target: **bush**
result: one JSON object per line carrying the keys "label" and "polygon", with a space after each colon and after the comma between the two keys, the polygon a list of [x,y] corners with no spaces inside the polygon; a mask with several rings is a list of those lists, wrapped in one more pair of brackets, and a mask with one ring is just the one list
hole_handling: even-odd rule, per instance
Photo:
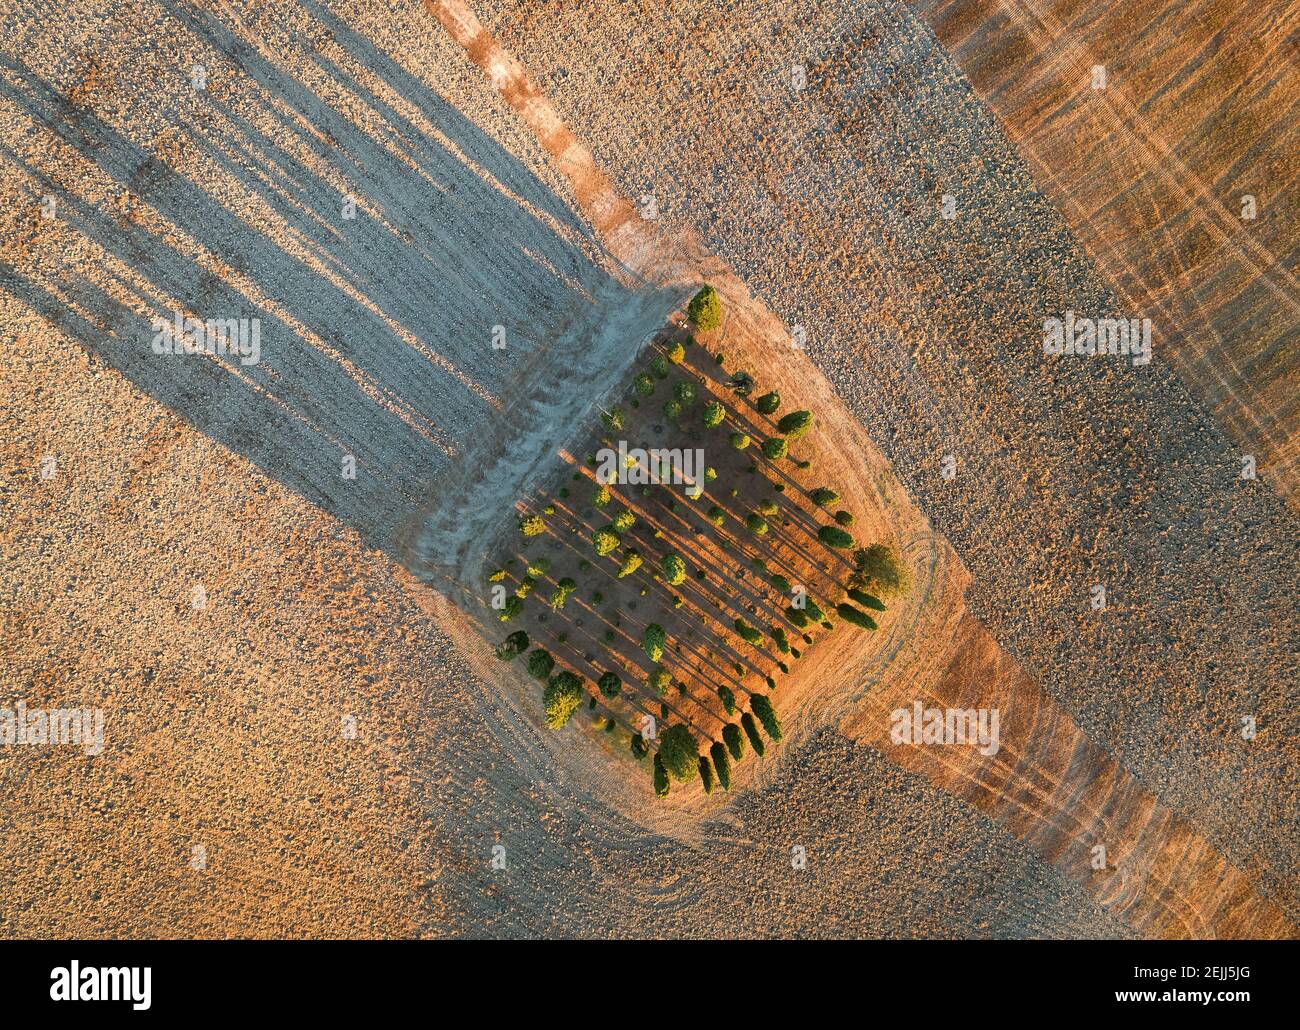
{"label": "bush", "polygon": [[746,397],[751,393],[755,385],[753,377],[747,372],[742,370],[733,374],[730,381],[730,389],[739,396]]}
{"label": "bush", "polygon": [[682,381],[677,383],[674,389],[674,396],[684,407],[692,405],[698,400],[699,391],[697,385],[691,381]]}
{"label": "bush", "polygon": [[497,659],[504,661],[511,661],[520,654],[527,650],[530,642],[528,634],[523,629],[509,634],[495,652]]}
{"label": "bush", "polygon": [[667,378],[669,371],[669,361],[662,355],[656,355],[651,359],[650,366],[651,372],[660,380]]}
{"label": "bush", "polygon": [[814,421],[813,415],[809,411],[802,410],[789,413],[781,418],[778,423],[778,431],[793,440],[800,438],[812,428]]}
{"label": "bush", "polygon": [[699,757],[697,740],[687,725],[678,723],[668,727],[660,736],[658,754],[665,768],[672,778],[680,782],[689,782],[699,774]]}
{"label": "bush", "polygon": [[670,788],[669,780],[667,772],[659,754],[656,753],[653,763],[653,781],[656,796],[660,798],[668,796]]}
{"label": "bush", "polygon": [[624,553],[620,562],[617,578],[624,578],[638,570],[644,562],[638,550],[629,548]]}
{"label": "bush", "polygon": [[741,725],[754,750],[759,757],[763,757],[765,753],[765,745],[761,736],[758,732],[753,716],[747,712],[741,716]]}
{"label": "bush", "polygon": [[539,515],[532,515],[521,519],[519,525],[520,531],[523,536],[531,538],[539,535],[545,532],[546,526],[544,520]]}
{"label": "bush", "polygon": [[837,526],[822,526],[817,533],[820,541],[829,546],[842,549],[853,547],[855,542],[852,536]]}
{"label": "bush", "polygon": [[855,571],[852,578],[853,586],[863,589],[870,589],[880,595],[888,597],[906,593],[911,584],[910,570],[894,548],[881,544],[874,544],[867,548],[856,551],[854,555]]}
{"label": "bush", "polygon": [[753,694],[750,701],[751,710],[758,719],[770,738],[775,742],[780,742],[783,737],[783,731],[778,718],[768,697],[762,694]]}
{"label": "bush", "polygon": [[765,499],[759,502],[758,509],[759,513],[769,517],[778,514],[779,510],[778,505],[770,499]]}
{"label": "bush", "polygon": [[792,606],[788,606],[785,610],[786,617],[796,626],[802,629],[808,626],[811,621],[804,611],[797,609]]}
{"label": "bush", "polygon": [[804,599],[805,605],[804,610],[809,619],[815,622],[822,622],[825,618],[825,614],[811,595],[806,595]]}
{"label": "bush", "polygon": [[671,674],[662,666],[656,665],[647,676],[646,685],[655,695],[661,698],[666,697],[672,681]]}
{"label": "bush", "polygon": [[635,732],[630,739],[630,750],[633,756],[639,759],[648,754],[649,750],[640,732]]}
{"label": "bush", "polygon": [[835,491],[827,487],[819,487],[811,492],[809,496],[813,503],[821,507],[827,507],[835,503],[840,499],[840,495]]}
{"label": "bush", "polygon": [[670,585],[677,585],[685,581],[687,573],[686,565],[681,556],[675,553],[667,553],[661,560],[661,566],[666,582]]}
{"label": "bush", "polygon": [[530,576],[525,576],[521,581],[515,591],[515,596],[521,599],[525,598],[530,595],[537,582],[536,579]]}
{"label": "bush", "polygon": [[548,727],[554,729],[562,728],[581,704],[583,695],[581,679],[575,673],[565,670],[552,677],[548,683],[543,695],[544,708]]}
{"label": "bush", "polygon": [[752,645],[761,647],[763,640],[763,636],[759,630],[746,622],[743,618],[738,618],[734,620],[733,625],[737,633],[745,640]]}
{"label": "bush", "polygon": [[718,401],[710,401],[703,409],[702,415],[704,424],[706,428],[714,428],[723,422],[725,417],[725,409]]}
{"label": "bush", "polygon": [[785,458],[788,454],[788,444],[786,439],[782,437],[771,437],[764,441],[762,445],[762,452],[769,460],[776,461]]}
{"label": "bush", "polygon": [[666,634],[662,626],[651,622],[645,629],[643,635],[643,649],[652,662],[658,662],[662,657],[664,648],[666,644]]}
{"label": "bush", "polygon": [[836,609],[840,617],[851,624],[870,630],[875,630],[879,627],[872,618],[860,610],[846,603],[840,603]]}
{"label": "bush", "polygon": [[685,349],[681,342],[675,341],[666,346],[666,356],[668,361],[674,364],[679,364],[685,359]]}
{"label": "bush", "polygon": [[621,546],[621,539],[618,533],[611,527],[600,527],[593,533],[592,541],[598,555],[604,556]]}
{"label": "bush", "polygon": [[559,611],[563,609],[569,597],[576,589],[576,581],[566,576],[558,582],[557,586],[550,599],[549,604],[552,610]]}
{"label": "bush", "polygon": [[550,676],[555,664],[553,657],[545,649],[537,648],[530,653],[527,665],[527,670],[530,675],[540,680],[545,680]]}
{"label": "bush", "polygon": [[689,303],[687,313],[690,321],[702,330],[709,331],[715,329],[721,324],[722,316],[722,307],[720,299],[712,286],[706,284],[695,295]]}
{"label": "bush", "polygon": [[623,429],[625,424],[623,410],[616,406],[606,411],[602,411],[601,416],[603,422],[606,427],[612,430],[618,431]]}
{"label": "bush", "polygon": [[735,724],[729,723],[723,727],[723,736],[726,747],[734,761],[739,761],[743,759],[745,749],[743,737],[739,728]]}
{"label": "bush", "polygon": [[740,432],[733,432],[729,438],[730,445],[738,451],[742,451],[749,447],[751,440],[748,435]]}
{"label": "bush", "polygon": [[489,574],[487,578],[488,582],[494,583],[503,581],[507,575],[506,569],[502,568],[498,568]]}
{"label": "bush", "polygon": [[530,560],[527,569],[527,575],[534,577],[540,577],[545,575],[550,569],[550,560],[544,557],[539,557]]}
{"label": "bush", "polygon": [[636,523],[636,516],[630,509],[624,508],[616,515],[612,521],[612,528],[620,534],[628,531]]}
{"label": "bush", "polygon": [[734,715],[737,710],[734,694],[730,688],[725,685],[720,685],[717,691],[719,697],[728,716]]}
{"label": "bush", "polygon": [[837,524],[846,528],[853,525],[855,521],[855,517],[849,512],[845,510],[839,510],[834,515],[834,519]]}
{"label": "bush", "polygon": [[882,612],[886,611],[886,607],[884,603],[872,595],[856,588],[850,588],[847,592],[848,596],[853,600],[866,607],[876,611]]}
{"label": "bush", "polygon": [[762,516],[755,512],[748,515],[746,519],[746,526],[749,531],[757,536],[763,536],[767,534],[769,530],[769,526],[766,520]]}
{"label": "bush", "polygon": [[707,511],[706,516],[711,522],[720,527],[725,523],[725,511],[717,505],[713,505]]}
{"label": "bush", "polygon": [[611,501],[611,493],[607,486],[603,485],[598,485],[593,492],[592,497],[592,502],[593,506],[599,509],[605,508]]}
{"label": "bush", "polygon": [[682,413],[682,405],[676,400],[669,400],[664,404],[663,411],[665,417],[670,421],[674,422],[678,420]]}
{"label": "bush", "polygon": [[731,772],[731,762],[726,748],[719,742],[713,742],[710,748],[710,754],[713,766],[716,772],[718,781],[725,790],[730,790],[732,781]]}
{"label": "bush", "polygon": [[773,391],[760,396],[756,402],[757,409],[762,413],[768,415],[775,413],[778,409],[781,403],[779,393]]}
{"label": "bush", "polygon": [[499,615],[499,621],[506,622],[510,621],[517,617],[522,611],[522,600],[517,596],[511,596],[506,601]]}
{"label": "bush", "polygon": [[655,381],[653,377],[647,373],[644,372],[637,375],[634,380],[633,385],[636,392],[642,396],[650,396],[654,393],[655,387]]}
{"label": "bush", "polygon": [[714,779],[713,770],[708,758],[702,756],[698,756],[699,774],[701,778],[704,791],[707,796],[712,794],[714,787]]}
{"label": "bush", "polygon": [[622,686],[620,677],[615,673],[611,671],[607,671],[601,675],[598,681],[598,688],[604,697],[610,699],[614,699],[620,696]]}

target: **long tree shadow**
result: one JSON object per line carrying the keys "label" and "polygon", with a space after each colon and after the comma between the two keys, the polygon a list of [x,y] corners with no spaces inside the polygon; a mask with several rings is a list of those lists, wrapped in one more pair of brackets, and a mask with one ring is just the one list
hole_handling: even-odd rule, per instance
{"label": "long tree shadow", "polygon": [[[40,166],[7,149],[0,155],[41,190],[58,196],[59,221],[99,247],[110,259],[97,277],[41,275],[18,261],[0,261],[0,286],[201,431],[353,528],[372,546],[406,562],[397,534],[402,519],[421,509],[462,448],[502,417],[514,397],[535,388],[537,362],[564,364],[566,348],[581,349],[588,341],[563,329],[599,319],[597,305],[624,304],[639,285],[612,277],[573,211],[510,154],[402,68],[325,12],[312,9],[364,52],[359,55],[448,141],[420,129],[326,60],[317,62],[343,92],[362,97],[389,125],[416,169],[221,24],[181,4],[177,16],[193,33],[234,58],[275,101],[276,139],[227,103],[201,96],[209,115],[176,118],[185,136],[186,163],[224,167],[242,203],[214,195],[159,154],[141,146],[85,105],[77,105],[20,59],[0,57],[0,97],[82,158],[95,177],[111,181],[129,201],[125,213],[88,200],[77,182],[53,181]],[[177,313],[198,319],[250,318],[260,322],[260,360],[154,353],[155,319],[169,323]],[[358,218],[343,219],[338,182],[347,183],[361,200]],[[513,347],[493,351],[492,329],[504,325]],[[308,138],[306,124],[336,142],[330,148]],[[247,198],[272,224],[250,216]]]}

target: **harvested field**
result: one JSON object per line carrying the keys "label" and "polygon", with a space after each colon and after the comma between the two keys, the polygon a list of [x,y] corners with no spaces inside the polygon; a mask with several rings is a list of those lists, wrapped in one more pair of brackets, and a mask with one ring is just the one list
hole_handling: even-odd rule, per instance
{"label": "harvested field", "polygon": [[[917,18],[892,3],[809,6],[417,4],[220,3],[213,9],[169,1],[64,12],[54,28],[22,10],[0,66],[0,150],[8,192],[0,241],[0,303],[6,334],[5,480],[4,693],[35,707],[76,702],[105,710],[105,751],[2,750],[0,933],[10,936],[622,936],[1150,937],[1295,935],[1294,514],[1263,483],[1232,482],[1225,432],[1164,363],[1139,371],[1028,363],[1004,341],[1027,341],[1043,309],[1109,298],[1104,281],[958,70]],[[792,523],[771,521],[762,548],[833,604],[834,557],[809,543],[817,518],[801,489],[834,486],[857,541],[893,543],[914,579],[871,632],[841,625],[806,649],[774,694],[784,738],[739,764],[731,793],[675,784],[667,799],[585,711],[551,731],[535,683],[491,652],[518,625],[572,667],[587,652],[557,639],[618,615],[628,681],[651,602],[671,642],[688,638],[661,580],[585,582],[553,619],[542,601],[502,624],[489,586],[518,587],[540,550],[519,551],[516,513],[546,513],[556,564],[532,586],[547,596],[593,552],[589,450],[612,441],[599,415],[623,399],[627,436],[675,442],[661,405],[688,370],[703,396],[731,399],[725,430],[773,435],[753,401],[768,390],[816,414],[810,471],[730,452],[715,462],[725,527],[627,495],[638,549],[673,546],[709,578],[679,592],[718,641],[742,615],[766,631],[774,599],[739,519],[771,499]],[[150,320],[172,314],[261,318],[261,359],[251,364],[152,351]],[[892,740],[893,715],[917,702],[1002,711],[1000,748],[927,749]],[[626,391],[704,281],[717,286],[727,321],[697,338],[643,411]],[[935,201],[951,168],[962,174],[974,218],[942,219]],[[696,708],[722,681],[683,665]],[[723,375],[743,368],[757,388],[737,401]],[[1113,599],[1100,616],[1088,603],[1098,579]],[[1248,711],[1260,729],[1248,746],[1235,729]],[[786,73],[804,64],[808,88],[792,95]],[[685,717],[709,738],[718,728],[697,710]]]}

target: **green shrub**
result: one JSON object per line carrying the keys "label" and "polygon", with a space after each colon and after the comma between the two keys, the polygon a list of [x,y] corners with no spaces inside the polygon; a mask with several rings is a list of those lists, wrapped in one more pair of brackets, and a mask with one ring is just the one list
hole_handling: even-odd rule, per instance
{"label": "green shrub", "polygon": [[834,519],[837,524],[846,528],[852,526],[855,521],[855,517],[849,512],[845,510],[840,510],[834,513]]}
{"label": "green shrub", "polygon": [[783,593],[787,593],[791,591],[792,587],[791,581],[783,575],[779,574],[775,574],[770,577],[771,584]]}
{"label": "green shrub", "polygon": [[668,775],[660,755],[656,753],[653,763],[653,781],[656,797],[661,798],[668,796],[670,788]]}
{"label": "green shrub", "polygon": [[670,552],[661,559],[661,568],[666,582],[670,585],[677,585],[685,581],[687,573],[685,561],[680,555],[674,552]]}
{"label": "green shrub", "polygon": [[737,710],[736,702],[734,694],[730,688],[724,684],[718,687],[717,693],[727,714],[731,716],[735,714]]}
{"label": "green shrub", "polygon": [[652,622],[645,629],[643,635],[643,649],[652,662],[658,662],[662,657],[664,648],[666,644],[666,634],[662,626]]}
{"label": "green shrub", "polygon": [[566,669],[552,677],[548,683],[543,695],[543,700],[547,725],[553,729],[562,728],[581,704],[583,695],[581,678]]}
{"label": "green shrub", "polygon": [[545,532],[546,526],[544,520],[539,515],[532,515],[521,519],[519,525],[520,531],[524,537],[535,537]]}
{"label": "green shrub", "polygon": [[760,631],[742,618],[738,618],[733,621],[733,625],[737,633],[745,640],[749,643],[755,646],[761,646],[763,641],[763,637]]}
{"label": "green shrub", "polygon": [[521,629],[508,635],[495,652],[497,659],[504,661],[513,661],[515,657],[527,650],[530,642],[528,634]]}
{"label": "green shrub", "polygon": [[546,680],[550,675],[556,662],[547,650],[540,648],[536,648],[530,654],[528,659],[527,670],[530,675],[540,680]]}
{"label": "green shrub", "polygon": [[623,554],[617,575],[618,578],[624,578],[633,573],[642,566],[643,560],[639,552],[635,549],[628,548]]}
{"label": "green shrub", "polygon": [[753,716],[747,712],[741,716],[741,725],[744,730],[745,734],[757,755],[761,758],[765,753],[765,745],[761,736],[758,732]]}
{"label": "green shrub", "polygon": [[718,781],[724,789],[729,791],[732,783],[730,758],[726,749],[722,743],[714,741],[710,748],[710,754],[713,766],[716,772]]}
{"label": "green shrub", "polygon": [[698,399],[699,393],[697,385],[693,381],[686,380],[677,383],[674,389],[674,396],[681,404],[684,407],[693,405]]}
{"label": "green shrub", "polygon": [[807,616],[814,622],[822,622],[825,618],[825,614],[813,597],[810,595],[805,595],[804,600],[804,610]]}
{"label": "green shrub", "polygon": [[607,526],[598,529],[593,533],[592,541],[598,555],[604,556],[621,546],[621,538],[614,528]]}
{"label": "green shrub", "polygon": [[846,603],[840,603],[836,609],[841,618],[854,625],[871,630],[875,630],[879,627],[872,618],[860,610]]}
{"label": "green shrub", "polygon": [[648,754],[649,750],[640,732],[635,732],[630,739],[630,750],[633,756],[639,759]]}
{"label": "green shrub", "polygon": [[743,737],[739,728],[735,724],[729,723],[723,727],[723,736],[726,747],[735,762],[743,759],[745,749]]}
{"label": "green shrub", "polygon": [[607,486],[602,484],[597,486],[594,490],[592,496],[592,502],[593,506],[599,509],[605,508],[611,501],[611,493]]}
{"label": "green shrub", "polygon": [[550,570],[550,560],[544,557],[539,557],[530,560],[527,569],[527,574],[532,577],[539,578],[545,575]]}
{"label": "green shrub", "polygon": [[837,526],[822,526],[817,533],[820,541],[829,546],[842,549],[853,547],[855,542],[852,536]]}
{"label": "green shrub", "polygon": [[757,409],[763,414],[768,415],[775,413],[780,406],[781,400],[778,392],[774,391],[765,394],[758,398],[756,405]]}
{"label": "green shrub", "polygon": [[722,404],[716,401],[710,401],[703,409],[702,416],[704,424],[706,428],[714,428],[723,422],[725,417],[725,410]]}
{"label": "green shrub", "polygon": [[733,432],[729,438],[730,445],[738,451],[742,451],[749,447],[751,440],[748,435],[740,432]]}
{"label": "green shrub", "polygon": [[676,400],[669,400],[664,404],[663,411],[665,417],[670,421],[674,422],[678,420],[682,413],[682,405]]}
{"label": "green shrub", "polygon": [[624,419],[624,414],[621,408],[616,406],[608,410],[601,412],[601,417],[604,424],[607,428],[617,431],[623,429],[625,424]]}
{"label": "green shrub", "polygon": [[688,317],[692,323],[702,330],[707,331],[715,329],[721,324],[722,316],[722,306],[719,296],[712,286],[706,284],[695,295],[689,303],[687,310]]}
{"label": "green shrub", "polygon": [[790,653],[790,648],[789,639],[784,629],[778,626],[773,626],[771,630],[771,634],[777,645],[779,651],[784,654]]}
{"label": "green shrub", "polygon": [[751,710],[758,719],[770,738],[775,742],[780,742],[784,736],[780,722],[768,697],[762,694],[755,694],[751,696],[750,703]]}
{"label": "green shrub", "polygon": [[712,794],[714,787],[714,778],[713,769],[708,758],[702,755],[698,757],[699,774],[701,778],[704,791],[707,796]]}
{"label": "green shrub", "polygon": [[763,536],[767,534],[769,530],[769,526],[767,520],[755,512],[749,514],[746,519],[746,526],[749,531],[757,536]]}
{"label": "green shrub", "polygon": [[522,611],[522,600],[517,596],[511,596],[506,601],[499,614],[499,621],[506,622],[511,621],[519,615]]}
{"label": "green shrub", "polygon": [[493,583],[503,581],[507,575],[506,569],[502,568],[498,568],[491,572],[487,577],[488,581]]}
{"label": "green shrub", "polygon": [[671,674],[664,667],[658,665],[647,675],[647,687],[656,695],[662,698],[666,696],[671,682]]}
{"label": "green shrub", "polygon": [[633,383],[635,391],[642,396],[651,396],[654,392],[656,384],[654,378],[650,374],[642,372],[638,374],[635,378]]}
{"label": "green shrub", "polygon": [[839,501],[840,495],[832,489],[823,486],[815,489],[808,495],[813,503],[821,507],[827,507]]}
{"label": "green shrub", "polygon": [[598,688],[603,696],[609,699],[613,699],[619,697],[622,685],[620,677],[612,671],[607,671],[601,675],[598,681]]}
{"label": "green shrub", "polygon": [[666,356],[668,361],[674,364],[679,364],[685,359],[685,351],[684,346],[679,342],[675,341],[666,346]]}
{"label": "green shrub", "polygon": [[777,684],[775,680],[770,674],[765,677],[766,684],[771,691],[775,692],[777,688]]}
{"label": "green shrub", "polygon": [[753,378],[748,372],[741,370],[732,375],[729,385],[731,390],[741,397],[748,397],[754,388],[755,382]]}
{"label": "green shrub", "polygon": [[521,599],[525,598],[530,595],[537,582],[532,576],[525,576],[521,581],[515,591],[515,596]]}
{"label": "green shrub", "polygon": [[855,571],[852,578],[852,585],[865,590],[872,590],[879,595],[887,597],[906,593],[911,584],[910,570],[894,548],[881,544],[875,544],[854,553]]}
{"label": "green shrub", "polygon": [[717,526],[722,526],[725,521],[725,511],[716,505],[713,505],[707,510],[706,517]]}
{"label": "green shrub", "polygon": [[576,589],[576,581],[566,576],[558,582],[557,586],[550,599],[549,604],[552,610],[559,611],[563,609],[569,597]]}
{"label": "green shrub", "polygon": [[809,411],[801,410],[789,413],[781,418],[778,423],[778,429],[781,434],[788,437],[792,440],[798,439],[804,435],[812,428],[814,421],[813,415]]}
{"label": "green shrub", "polygon": [[697,740],[687,725],[678,723],[671,726],[664,730],[660,737],[658,753],[668,773],[678,782],[689,782],[699,774],[699,757]]}
{"label": "green shrub", "polygon": [[857,588],[850,588],[847,592],[848,596],[853,600],[866,607],[876,611],[882,612],[886,611],[886,605],[876,597]]}
{"label": "green shrub", "polygon": [[660,380],[667,378],[669,371],[669,363],[666,357],[657,354],[650,360],[650,370]]}
{"label": "green shrub", "polygon": [[624,508],[612,519],[612,528],[620,534],[626,532],[632,528],[636,521],[636,516],[630,509]]}
{"label": "green shrub", "polygon": [[762,445],[762,451],[765,457],[772,461],[776,461],[785,458],[788,454],[788,443],[786,439],[780,436],[768,438]]}
{"label": "green shrub", "polygon": [[804,611],[797,609],[792,606],[788,606],[785,610],[786,616],[793,624],[802,629],[809,625],[810,620]]}
{"label": "green shrub", "polygon": [[759,502],[758,509],[759,513],[769,517],[778,514],[779,508],[775,502],[769,499],[764,499]]}

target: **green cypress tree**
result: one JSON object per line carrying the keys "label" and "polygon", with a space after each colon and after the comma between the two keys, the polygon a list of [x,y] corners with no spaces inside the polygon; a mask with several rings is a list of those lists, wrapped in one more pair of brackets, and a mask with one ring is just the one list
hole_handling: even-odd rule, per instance
{"label": "green cypress tree", "polygon": [[729,723],[723,727],[723,736],[726,747],[732,757],[736,761],[742,760],[744,756],[744,741],[739,728],[735,724]]}
{"label": "green cypress tree", "polygon": [[612,671],[607,671],[601,675],[598,681],[598,688],[603,696],[608,699],[612,699],[616,698],[620,695],[622,686],[620,677]]}
{"label": "green cypress tree", "polygon": [[860,610],[846,603],[842,603],[837,606],[837,613],[847,622],[865,629],[875,630],[879,627],[872,618]]}
{"label": "green cypress tree", "polygon": [[777,411],[781,402],[779,392],[773,391],[760,396],[756,402],[756,406],[759,411],[766,415],[771,415]]}
{"label": "green cypress tree", "polygon": [[543,699],[547,725],[553,729],[562,728],[581,704],[582,696],[582,680],[572,672],[565,670],[552,677],[544,692]]}
{"label": "green cypress tree", "polygon": [[855,543],[853,537],[844,530],[837,526],[822,526],[817,533],[820,541],[829,546],[842,549],[853,547]]}
{"label": "green cypress tree", "polygon": [[680,782],[690,782],[699,772],[699,757],[697,740],[689,728],[684,724],[677,723],[664,730],[660,737],[658,754],[671,777]]}
{"label": "green cypress tree", "polygon": [[800,438],[812,428],[814,421],[812,414],[806,409],[789,413],[780,419],[777,427],[779,432],[792,440]]}
{"label": "green cypress tree", "polygon": [[725,790],[730,790],[732,781],[730,757],[726,748],[722,743],[714,741],[711,746],[710,754],[714,768],[717,774],[718,781]]}
{"label": "green cypress tree", "polygon": [[741,724],[746,735],[758,756],[762,757],[765,753],[765,745],[758,731],[753,716],[747,711],[741,718]]}
{"label": "green cypress tree", "polygon": [[706,795],[711,795],[714,788],[714,780],[713,769],[708,758],[701,755],[698,759],[699,774],[701,778],[704,791]]}
{"label": "green cypress tree", "polygon": [[770,738],[775,742],[780,742],[783,737],[782,727],[769,698],[765,695],[757,693],[751,696],[750,702],[751,710],[758,719]]}
{"label": "green cypress tree", "polygon": [[656,797],[661,798],[668,796],[670,788],[668,774],[660,755],[656,753],[653,763],[653,780]]}
{"label": "green cypress tree", "polygon": [[652,622],[645,629],[643,635],[643,649],[652,662],[657,662],[661,660],[666,642],[666,634],[662,626]]}
{"label": "green cypress tree", "polygon": [[870,594],[856,588],[850,588],[847,592],[848,596],[853,600],[866,607],[876,611],[883,612],[887,610],[885,604],[877,598]]}
{"label": "green cypress tree", "polygon": [[697,292],[688,305],[687,313],[690,321],[702,330],[707,331],[715,329],[721,324],[722,316],[722,306],[719,296],[712,286],[706,285]]}

